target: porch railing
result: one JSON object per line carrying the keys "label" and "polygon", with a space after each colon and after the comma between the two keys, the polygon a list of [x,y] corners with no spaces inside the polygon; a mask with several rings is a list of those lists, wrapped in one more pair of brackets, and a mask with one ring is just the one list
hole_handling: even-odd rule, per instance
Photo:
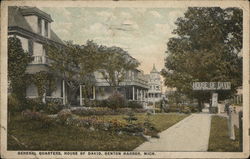
{"label": "porch railing", "polygon": [[47,64],[48,62],[47,58],[45,57],[47,56],[33,56],[33,62],[32,60],[31,64]]}

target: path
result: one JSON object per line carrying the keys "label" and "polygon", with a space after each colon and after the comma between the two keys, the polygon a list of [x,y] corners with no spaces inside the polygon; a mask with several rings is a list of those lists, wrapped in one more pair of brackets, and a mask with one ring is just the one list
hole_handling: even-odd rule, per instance
{"label": "path", "polygon": [[145,151],[149,150],[156,151],[199,151],[204,152],[202,151],[207,151],[208,147],[209,136],[210,132],[210,128],[211,116],[208,114],[202,113],[204,114],[193,114],[164,131],[159,134],[160,138],[159,139],[153,138],[136,148],[135,151],[141,151],[145,150]]}

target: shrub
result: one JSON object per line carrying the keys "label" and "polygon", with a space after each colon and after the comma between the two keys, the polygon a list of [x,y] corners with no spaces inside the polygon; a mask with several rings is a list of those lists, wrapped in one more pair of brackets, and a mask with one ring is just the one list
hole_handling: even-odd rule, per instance
{"label": "shrub", "polygon": [[171,106],[167,107],[167,112],[180,112],[180,107],[178,106]]}
{"label": "shrub", "polygon": [[127,103],[127,107],[130,108],[143,108],[143,105],[141,103],[134,101],[130,101]]}
{"label": "shrub", "polygon": [[25,103],[25,108],[28,109],[32,109],[34,111],[39,111],[45,108],[46,104],[42,102],[40,98],[28,98]]}
{"label": "shrub", "polygon": [[46,113],[51,114],[55,114],[62,110],[64,107],[61,103],[62,102],[54,101],[51,101],[47,102],[44,108],[43,108]]}
{"label": "shrub", "polygon": [[44,115],[42,114],[40,121],[41,119],[41,127],[44,128],[48,128],[55,125],[55,123],[54,119],[46,115]]}
{"label": "shrub", "polygon": [[90,108],[82,107],[84,108],[79,108],[73,109],[70,111],[74,114],[82,116],[101,115],[114,115],[125,114],[132,111],[132,112],[137,113],[144,113],[148,111],[145,109],[137,108],[133,109],[129,108],[119,108],[115,110],[105,107],[100,107]]}
{"label": "shrub", "polygon": [[123,95],[117,92],[113,93],[108,99],[108,107],[112,109],[114,109],[121,108],[126,106],[126,101]]}
{"label": "shrub", "polygon": [[191,111],[189,107],[185,106],[183,107],[182,107],[180,112],[182,113],[189,114],[191,113]]}
{"label": "shrub", "polygon": [[58,113],[58,117],[59,121],[61,124],[65,124],[67,121],[67,119],[72,117],[72,114],[70,110],[68,109],[64,109],[62,110]]}
{"label": "shrub", "polygon": [[74,114],[83,116],[98,115],[112,115],[116,113],[111,109],[109,108],[96,107],[94,108],[83,108],[73,109],[71,112]]}
{"label": "shrub", "polygon": [[8,95],[8,111],[11,112],[17,112],[21,110],[22,109],[20,103],[20,101],[14,96],[16,95]]}
{"label": "shrub", "polygon": [[99,101],[98,101],[96,105],[99,107],[109,107],[109,101],[107,100],[101,100]]}
{"label": "shrub", "polygon": [[40,112],[32,111],[28,109],[24,111],[22,111],[22,115],[24,119],[31,120],[41,120],[42,116],[42,114]]}

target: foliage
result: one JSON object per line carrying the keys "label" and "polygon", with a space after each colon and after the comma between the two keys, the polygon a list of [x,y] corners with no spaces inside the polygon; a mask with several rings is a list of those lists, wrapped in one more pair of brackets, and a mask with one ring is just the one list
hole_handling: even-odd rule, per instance
{"label": "foliage", "polygon": [[199,109],[197,107],[193,106],[189,106],[183,105],[184,106],[178,105],[172,105],[168,107],[167,107],[166,111],[169,112],[176,112],[188,114],[192,113],[199,112]]}
{"label": "foliage", "polygon": [[106,115],[115,114],[115,113],[112,109],[105,107],[107,108],[100,107],[98,108],[89,108],[73,109],[71,111],[72,113],[78,115],[84,116],[97,115]]}
{"label": "foliage", "polygon": [[12,95],[8,95],[8,112],[12,113],[17,112],[21,110],[21,106],[20,102],[17,97],[13,94]]}
{"label": "foliage", "polygon": [[152,114],[151,113],[147,113],[147,115],[143,124],[144,126],[144,134],[147,135],[154,137],[159,138],[158,133],[159,132],[155,127],[155,126],[152,122],[150,118]]}
{"label": "foliage", "polygon": [[46,113],[51,114],[55,114],[61,111],[64,107],[61,102],[55,101],[48,101],[46,104],[45,108],[43,109]]}
{"label": "foliage", "polygon": [[[11,117],[10,123],[8,123],[7,140],[7,148],[9,151],[14,150],[30,150],[53,151],[131,151],[133,150],[145,141],[145,138],[141,136],[134,136],[130,134],[124,133],[114,133],[114,131],[105,131],[101,130],[95,131],[81,127],[81,128],[73,126],[68,125],[56,124],[45,129],[40,126],[42,123],[41,121],[31,120],[24,120],[20,114]],[[187,115],[173,114],[158,114],[151,117],[152,124],[155,124],[156,128],[160,131],[164,130],[183,119]],[[121,124],[126,124],[126,122],[118,121],[123,117],[115,116],[105,116],[106,118],[114,123]],[[11,137],[13,136],[18,139],[27,146],[20,145]],[[143,123],[145,115],[135,115],[138,116],[138,122],[142,121]]]}
{"label": "foliage", "polygon": [[112,109],[107,107],[95,107],[93,108],[79,108],[73,109],[70,111],[74,114],[82,116],[87,116],[96,115],[94,116],[103,115],[114,115],[125,114],[129,112],[140,113],[144,113],[148,110],[138,108],[134,109],[128,108],[119,108],[115,110]]}
{"label": "foliage", "polygon": [[126,101],[123,95],[118,92],[114,92],[108,99],[108,104],[109,108],[114,109],[125,107],[126,103]]}
{"label": "foliage", "polygon": [[128,109],[129,108],[133,108],[131,109],[136,108],[143,108],[143,105],[141,103],[134,101],[128,101],[127,104]]}
{"label": "foliage", "polygon": [[81,52],[80,46],[79,45],[75,45],[71,42],[66,42],[65,46],[60,46],[51,44],[47,44],[46,47],[48,59],[50,60],[49,67],[50,70],[55,74],[61,75],[63,77],[62,78],[70,89],[69,88],[68,100],[70,103],[73,99],[75,94],[79,87],[79,84],[82,83],[82,78],[79,77],[79,59]]}
{"label": "foliage", "polygon": [[220,95],[219,100],[230,97],[236,90],[236,88],[242,85],[242,57],[240,53],[242,49],[242,10],[235,8],[228,8],[222,9],[218,7],[206,8],[192,7],[194,8],[188,8],[183,17],[178,18],[175,23],[178,27],[172,32],[177,36],[172,38],[167,42],[168,50],[165,52],[168,54],[165,63],[166,69],[162,71],[162,74],[165,78],[165,85],[177,88],[178,91],[187,95],[190,97],[198,99],[201,107],[201,103],[209,100],[210,96],[209,92],[200,91],[192,92],[192,82],[202,81],[209,82],[222,82],[224,81],[231,82],[232,91],[218,91]]}
{"label": "foliage", "polygon": [[115,88],[117,88],[121,82],[125,79],[126,72],[130,70],[132,70],[138,67],[139,66],[139,62],[130,56],[127,52],[122,49],[118,47],[102,47],[101,52],[103,52],[104,57],[103,57],[101,65],[102,70],[101,68],[99,71],[102,75],[105,80],[109,83],[109,85]]}
{"label": "foliage", "polygon": [[57,113],[64,108],[64,107],[60,101],[54,100],[50,100],[46,102],[48,103],[43,103],[40,98],[28,98],[25,103],[23,109],[32,109],[34,111],[41,111],[48,114],[53,114]]}
{"label": "foliage", "polygon": [[134,123],[132,122],[135,121],[137,120],[137,117],[134,116],[136,115],[132,112],[128,112],[127,117],[123,118],[130,124]]}
{"label": "foliage", "polygon": [[34,111],[39,111],[45,108],[46,106],[46,104],[42,102],[40,98],[27,98],[25,102],[25,104],[24,104],[26,109],[32,109]]}
{"label": "foliage", "polygon": [[42,114],[40,112],[32,111],[28,109],[22,112],[23,119],[24,118],[30,120],[41,120],[42,116]]}
{"label": "foliage", "polygon": [[50,91],[51,92],[56,89],[55,81],[55,77],[50,73],[46,71],[42,71],[35,73],[36,74],[29,75],[31,79],[31,80],[36,86],[38,91],[38,95],[41,100],[42,100],[43,96],[45,99],[45,95],[47,91]]}
{"label": "foliage", "polygon": [[22,49],[21,41],[17,38],[13,37],[9,37],[8,40],[8,75],[9,87],[12,93],[16,95],[16,97],[22,101],[25,99],[25,93],[27,82],[29,81],[27,77],[25,72],[27,67],[29,63],[32,59],[31,56]]}
{"label": "foliage", "polygon": [[59,113],[58,111],[58,116],[57,117],[59,118],[59,122],[63,124],[65,124],[66,123],[68,118],[71,118],[73,114],[71,112],[69,109],[65,109],[61,110]]}

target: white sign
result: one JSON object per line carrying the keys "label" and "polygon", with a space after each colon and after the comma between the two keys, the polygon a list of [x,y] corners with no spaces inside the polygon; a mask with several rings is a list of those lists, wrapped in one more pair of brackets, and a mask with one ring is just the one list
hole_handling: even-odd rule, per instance
{"label": "white sign", "polygon": [[217,107],[218,105],[218,93],[213,93],[212,96],[212,107]]}
{"label": "white sign", "polygon": [[229,82],[193,82],[193,90],[230,90],[231,88],[231,83]]}

